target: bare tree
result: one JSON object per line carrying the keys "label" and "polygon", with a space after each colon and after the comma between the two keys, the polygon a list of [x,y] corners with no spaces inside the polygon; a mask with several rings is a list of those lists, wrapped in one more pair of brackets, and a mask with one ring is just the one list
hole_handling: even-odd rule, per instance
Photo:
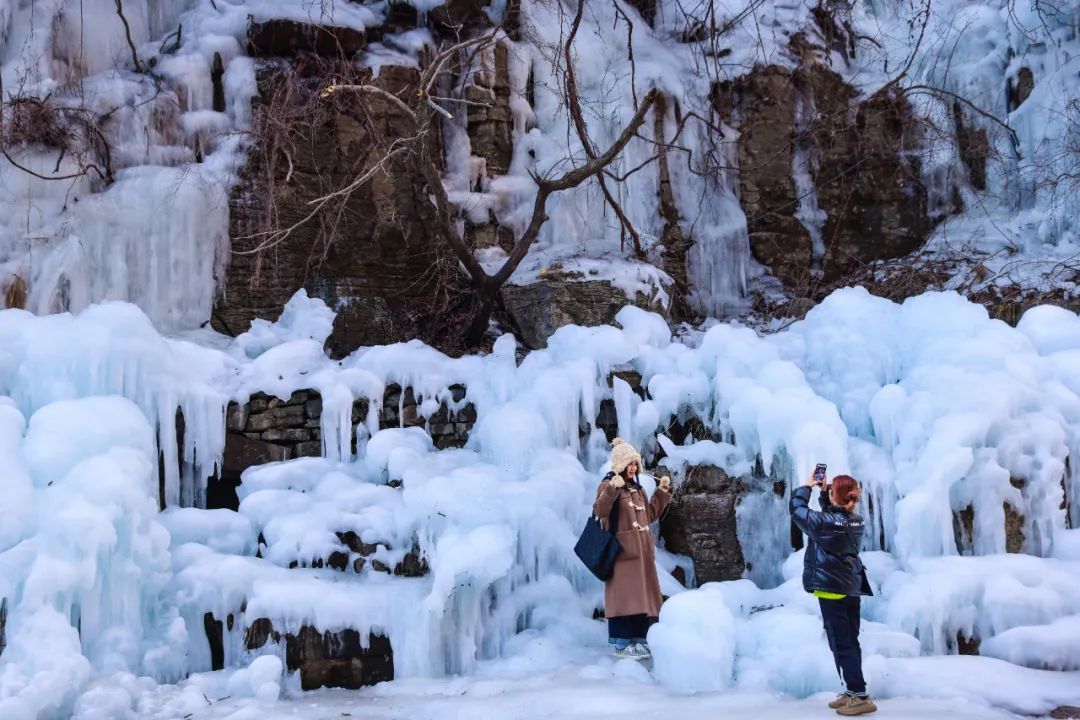
{"label": "bare tree", "polygon": [[[403,162],[420,178],[432,210],[432,219],[437,238],[450,249],[468,286],[467,296],[459,299],[460,311],[465,317],[464,339],[467,346],[481,342],[492,313],[500,304],[499,291],[519,266],[536,240],[547,218],[547,200],[556,193],[576,187],[593,178],[600,178],[642,128],[649,113],[663,96],[654,88],[642,98],[634,114],[610,146],[600,151],[592,145],[582,119],[579,129],[586,155],[584,159],[566,159],[573,166],[568,170],[531,175],[537,189],[529,221],[511,247],[503,264],[490,274],[477,259],[472,248],[459,229],[459,210],[451,201],[443,184],[440,143],[431,141],[439,135],[442,121],[453,119],[454,114],[446,106],[475,104],[466,98],[444,97],[438,94],[441,80],[454,70],[455,63],[462,55],[470,56],[499,42],[497,32],[491,31],[445,47],[428,60],[412,91],[394,94],[370,81],[329,85],[322,91],[321,98],[347,93],[380,98],[394,106],[407,121],[408,132],[386,144],[380,154],[347,183],[308,201],[309,210],[304,216],[284,227],[268,226],[266,230],[247,237],[260,240],[252,249],[241,251],[246,254],[262,254],[286,240],[301,227],[315,220],[321,213],[344,202],[379,174],[389,172],[392,163]],[[580,119],[580,106],[572,76],[566,86],[569,106]]]}

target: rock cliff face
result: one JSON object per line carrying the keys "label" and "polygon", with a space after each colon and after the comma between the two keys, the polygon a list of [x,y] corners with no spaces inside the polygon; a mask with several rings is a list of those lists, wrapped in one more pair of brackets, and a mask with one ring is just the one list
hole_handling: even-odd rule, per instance
{"label": "rock cliff face", "polygon": [[718,84],[713,101],[722,118],[739,128],[740,197],[747,219],[751,251],[789,289],[803,295],[812,281],[834,282],[868,261],[900,257],[920,248],[932,226],[927,214],[927,193],[910,149],[919,147],[921,140],[908,103],[903,97],[888,92],[863,99],[841,77],[822,62],[812,60],[793,70],[775,65],[759,66],[735,80]]}
{"label": "rock cliff face", "polygon": [[[365,47],[391,33],[425,25],[438,40],[475,34],[491,27],[483,0],[447,3],[423,17],[401,8],[389,13],[383,27],[360,31],[282,21],[251,25],[248,51],[261,62],[252,151],[231,205],[233,257],[213,321],[221,329],[239,333],[252,318],[270,315],[301,286],[340,311],[330,348],[343,353],[357,346],[418,337],[452,350],[446,340],[433,337],[432,325],[444,320],[449,297],[465,290],[456,262],[433,228],[423,179],[403,157],[391,160],[364,185],[313,209],[312,202],[372,169],[394,141],[408,137],[409,123],[391,99],[373,94],[323,92],[332,83],[369,82],[398,97],[415,89],[419,70],[402,65],[382,64],[377,76],[350,63]],[[758,64],[715,84],[711,100],[717,118],[737,130],[738,187],[752,254],[795,297],[813,297],[815,288],[838,282],[871,261],[901,257],[921,247],[933,225],[917,159],[922,140],[906,98],[889,90],[864,98],[831,67],[834,57],[852,52],[846,29],[821,7],[814,16],[820,30],[791,36],[786,51],[798,64]],[[466,117],[457,126],[468,142],[471,191],[484,192],[510,169],[515,143],[528,128],[515,126],[515,108],[531,101],[531,77],[523,98],[511,78],[513,45],[502,39],[457,76]],[[655,303],[628,297],[608,281],[554,277],[505,286],[498,317],[530,347],[543,347],[552,331],[567,322],[590,324],[611,322],[613,308],[631,301],[657,310]],[[667,219],[657,262],[675,279],[670,306],[678,320],[686,314],[686,269],[669,267],[673,252],[683,258],[694,238],[679,227],[666,160],[656,189],[659,211]],[[471,208],[460,217],[465,242],[476,250],[510,251],[516,231],[498,223],[493,212]],[[973,130],[965,145],[974,180],[985,143]],[[646,23],[654,22],[654,3],[635,4]],[[447,138],[434,137],[435,156],[450,152]],[[506,26],[514,37],[514,12],[508,12]],[[315,210],[311,220],[288,230]]]}
{"label": "rock cliff face", "polygon": [[[274,53],[297,52],[287,58],[267,59],[259,74],[259,96],[254,104],[255,138],[241,185],[231,200],[232,261],[213,316],[219,329],[234,333],[244,330],[253,318],[273,316],[295,291],[303,287],[338,311],[330,349],[344,353],[362,345],[397,341],[424,335],[428,320],[438,311],[451,269],[449,251],[428,228],[431,210],[422,183],[402,156],[376,167],[394,141],[408,136],[411,129],[406,117],[389,97],[344,92],[328,95],[324,91],[335,82],[372,83],[392,95],[414,91],[420,73],[414,68],[388,65],[374,78],[371,70],[357,70],[344,58],[363,42],[355,32],[287,23],[272,32],[254,25],[250,32],[252,46]],[[348,191],[351,181],[374,169],[370,181]],[[313,207],[330,192],[337,195]],[[331,44],[329,37],[339,38],[341,45]]]}

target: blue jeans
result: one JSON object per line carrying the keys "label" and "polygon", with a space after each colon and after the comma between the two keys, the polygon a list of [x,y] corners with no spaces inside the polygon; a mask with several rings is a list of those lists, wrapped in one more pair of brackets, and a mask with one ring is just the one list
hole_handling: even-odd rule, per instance
{"label": "blue jeans", "polygon": [[609,643],[620,649],[634,643],[645,643],[645,639],[648,629],[655,620],[643,614],[638,615],[618,616],[608,619]]}
{"label": "blue jeans", "polygon": [[866,695],[866,686],[862,670],[861,648],[858,637],[860,626],[860,596],[849,596],[838,600],[819,598],[822,617],[830,649],[833,655],[837,670],[849,693],[860,695]]}

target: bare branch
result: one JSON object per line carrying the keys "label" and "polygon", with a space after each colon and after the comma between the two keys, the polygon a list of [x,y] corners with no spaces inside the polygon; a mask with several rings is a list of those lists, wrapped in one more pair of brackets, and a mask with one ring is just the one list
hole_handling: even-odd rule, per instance
{"label": "bare branch", "polygon": [[95,172],[101,180],[107,180],[107,176],[96,165],[88,164],[77,172],[60,176],[54,175],[49,176],[41,174],[23,165],[14,159],[5,148],[0,153],[13,166],[23,172],[42,180],[53,181],[59,181],[75,179],[88,175],[91,170]]}
{"label": "bare branch", "polygon": [[468,100],[464,98],[459,98],[435,96],[430,96],[429,100],[444,102],[450,102],[470,106],[488,108],[495,107],[491,102],[483,102]]}
{"label": "bare branch", "polygon": [[886,83],[878,92],[884,92],[900,83],[910,70],[916,59],[921,46],[930,17],[930,9],[932,0],[926,0],[926,4],[921,13],[923,16],[923,20],[919,35],[915,45],[910,53],[906,64],[899,74]]}
{"label": "bare branch", "polygon": [[480,36],[460,42],[440,52],[432,61],[421,77],[419,96],[425,96],[430,94],[431,88],[441,72],[443,65],[459,51],[466,48],[474,47],[478,49],[485,47],[494,41],[494,32],[489,32]]}
{"label": "bare branch", "polygon": [[237,239],[251,239],[262,236],[267,238],[255,247],[248,250],[233,250],[234,255],[256,255],[284,242],[297,230],[313,219],[331,200],[341,197],[346,197],[350,195],[367,182],[378,172],[385,171],[387,164],[394,158],[404,153],[407,148],[407,139],[399,139],[394,143],[398,146],[391,149],[374,165],[347,186],[336,191],[311,200],[308,204],[314,207],[308,214],[285,229],[237,237]]}
{"label": "bare branch", "polygon": [[[576,78],[571,50],[583,16],[585,0],[579,0],[578,7],[564,48],[565,64],[565,88],[567,105],[577,133],[587,156],[595,160],[596,152],[588,135],[587,127],[582,112],[576,84]],[[644,256],[640,236],[627,216],[606,185],[603,174],[597,174],[597,181],[606,202],[612,208],[625,232],[630,235],[635,255],[640,258]],[[632,47],[631,45],[631,64],[633,67]],[[632,37],[632,23],[630,31]]]}
{"label": "bare branch", "polygon": [[[634,58],[633,45],[633,33],[634,27],[633,22],[621,6],[618,0],[612,0],[615,9],[617,13],[627,24],[627,40],[628,60],[631,72],[630,86],[634,108],[636,109],[638,102],[636,90],[636,63]],[[584,0],[580,3],[584,6]]]}
{"label": "bare branch", "polygon": [[613,161],[637,133],[644,121],[647,113],[663,94],[659,89],[654,88],[646,96],[636,112],[620,135],[606,151],[584,165],[568,172],[559,178],[555,179],[541,179],[540,184],[551,192],[558,191],[575,187],[602,170]]}
{"label": "bare branch", "polygon": [[620,176],[605,169],[603,173],[605,176],[619,183],[625,182],[630,177],[645,167],[659,159],[660,154],[654,154],[644,160],[640,163]]}
{"label": "bare branch", "polygon": [[974,112],[1006,130],[1012,139],[1014,147],[1020,147],[1019,138],[1014,129],[1006,122],[979,107],[966,98],[951,91],[925,84],[917,84],[903,88],[903,93],[925,93],[948,97],[966,106]]}
{"label": "bare branch", "polygon": [[553,193],[575,187],[592,177],[597,175],[616,158],[635,135],[644,122],[648,112],[662,95],[661,90],[653,88],[646,96],[633,117],[613,144],[604,152],[583,165],[568,172],[558,178],[553,179],[539,178],[538,182],[539,186],[530,223],[526,230],[516,244],[501,269],[491,279],[491,284],[497,288],[506,282],[516,269],[535,240],[543,223],[546,219],[546,200]]}
{"label": "bare branch", "polygon": [[132,56],[132,60],[135,72],[142,73],[143,69],[139,59],[136,47],[132,38],[130,26],[124,14],[122,0],[114,0],[117,14],[122,22],[124,27],[126,39],[128,45]]}
{"label": "bare branch", "polygon": [[397,96],[383,89],[373,85],[367,84],[362,85],[349,84],[345,85],[331,85],[321,92],[321,97],[325,98],[336,92],[346,90],[377,94],[389,100],[393,103],[401,110],[407,114],[415,124],[417,119],[416,114],[412,108],[411,108]]}

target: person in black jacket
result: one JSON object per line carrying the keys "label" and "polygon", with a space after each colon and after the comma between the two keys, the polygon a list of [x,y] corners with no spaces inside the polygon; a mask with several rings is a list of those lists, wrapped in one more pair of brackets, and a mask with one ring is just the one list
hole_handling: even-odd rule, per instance
{"label": "person in black jacket", "polygon": [[816,482],[812,474],[806,484],[793,492],[789,506],[794,522],[809,537],[804,556],[803,588],[818,598],[827,639],[839,674],[847,690],[828,705],[842,716],[853,716],[874,712],[877,708],[867,692],[862,670],[861,648],[859,642],[861,595],[873,595],[859,554],[864,532],[864,519],[854,512],[861,497],[861,488],[855,479],[847,475],[836,476],[821,493],[821,512],[810,509],[809,502]]}

